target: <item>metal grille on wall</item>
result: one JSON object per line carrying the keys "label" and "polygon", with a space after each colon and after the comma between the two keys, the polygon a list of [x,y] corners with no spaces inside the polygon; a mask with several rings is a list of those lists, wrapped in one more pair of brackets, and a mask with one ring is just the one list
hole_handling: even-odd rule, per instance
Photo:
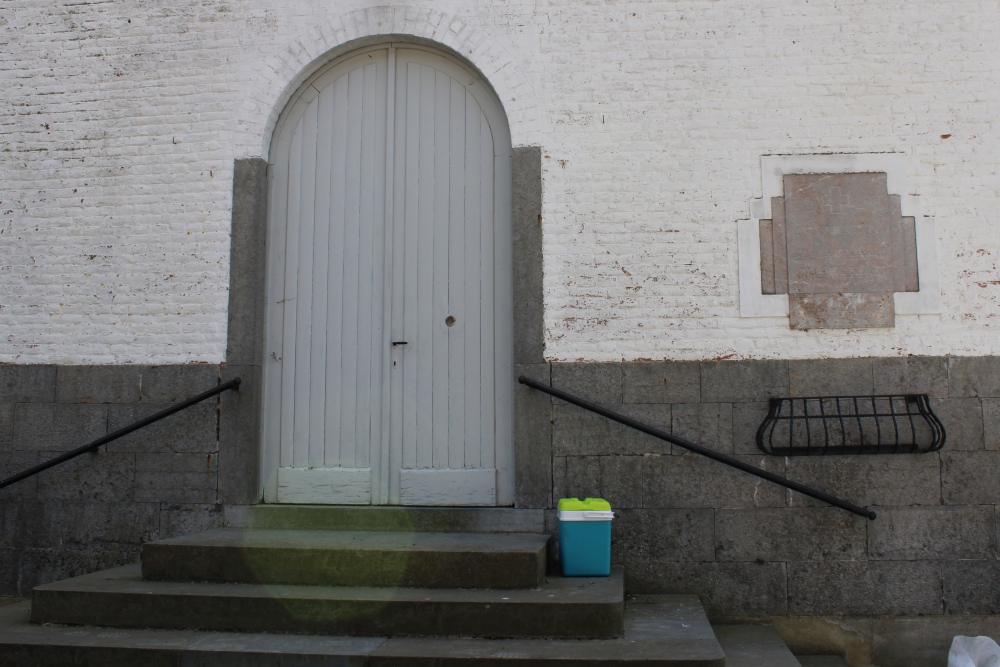
{"label": "metal grille on wall", "polygon": [[946,436],[944,426],[932,410],[927,394],[852,397],[848,396],[830,397],[776,398],[770,399],[769,412],[757,431],[756,438],[758,447],[767,454],[781,456],[862,454],[928,453],[942,449]]}

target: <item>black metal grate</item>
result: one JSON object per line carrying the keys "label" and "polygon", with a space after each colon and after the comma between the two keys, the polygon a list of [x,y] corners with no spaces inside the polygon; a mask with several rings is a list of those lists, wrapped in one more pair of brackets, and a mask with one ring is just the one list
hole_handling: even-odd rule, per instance
{"label": "black metal grate", "polygon": [[923,453],[941,450],[946,438],[944,426],[932,411],[927,394],[853,397],[774,398],[770,400],[768,415],[757,430],[756,440],[759,448],[767,454],[783,456],[813,455]]}

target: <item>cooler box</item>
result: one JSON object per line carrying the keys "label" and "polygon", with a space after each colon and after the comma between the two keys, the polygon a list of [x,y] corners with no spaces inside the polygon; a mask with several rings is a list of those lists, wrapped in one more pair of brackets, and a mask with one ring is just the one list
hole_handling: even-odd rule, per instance
{"label": "cooler box", "polygon": [[558,501],[559,535],[560,554],[563,576],[609,576],[611,557],[611,523],[613,516],[610,505],[606,500],[595,498],[587,498],[582,501],[576,498],[563,498]]}

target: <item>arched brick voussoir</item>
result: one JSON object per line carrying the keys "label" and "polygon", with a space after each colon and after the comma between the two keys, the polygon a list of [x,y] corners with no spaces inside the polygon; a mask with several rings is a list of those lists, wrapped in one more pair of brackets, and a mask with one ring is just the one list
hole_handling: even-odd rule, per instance
{"label": "arched brick voussoir", "polygon": [[508,51],[484,32],[458,17],[435,10],[407,5],[371,7],[332,17],[284,46],[274,53],[263,66],[246,63],[241,77],[248,94],[243,105],[237,111],[241,137],[239,151],[243,157],[261,156],[267,159],[273,132],[279,116],[289,99],[306,79],[330,60],[357,47],[396,37],[428,40],[458,53],[480,71],[493,87],[501,101],[509,120],[513,146],[528,144],[538,130],[539,114],[534,90]]}

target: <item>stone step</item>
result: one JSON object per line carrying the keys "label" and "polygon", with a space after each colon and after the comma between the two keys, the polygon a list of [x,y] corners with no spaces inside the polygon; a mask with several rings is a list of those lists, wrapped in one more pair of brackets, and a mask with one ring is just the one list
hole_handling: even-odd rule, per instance
{"label": "stone step", "polygon": [[227,507],[227,525],[231,527],[273,529],[417,532],[543,533],[545,529],[544,510],[538,509],[374,506],[337,506],[260,504],[251,506]]}
{"label": "stone step", "polygon": [[796,656],[802,667],[848,667],[847,663],[841,656],[821,655],[810,655],[808,656]]}
{"label": "stone step", "polygon": [[28,603],[0,609],[0,664],[9,665],[101,667],[111,664],[121,667],[147,667],[164,664],[192,667],[315,667],[331,665],[346,667],[394,667],[442,665],[551,665],[561,667],[593,667],[642,665],[646,667],[724,667],[724,656],[696,596],[651,596],[628,601],[623,639],[571,640],[520,639],[514,640],[426,639],[257,634],[178,630],[117,629],[30,624]]}
{"label": "stone step", "polygon": [[193,583],[143,581],[138,563],[37,587],[33,591],[32,622],[58,624],[258,632],[348,635],[604,638],[619,637],[623,634],[624,603],[622,570],[616,568],[608,578],[551,578],[539,588],[504,590],[303,586],[262,584]]}
{"label": "stone step", "polygon": [[787,647],[772,625],[766,624],[757,624],[753,625],[714,625],[713,630],[726,656],[725,667],[802,667],[800,663]]}
{"label": "stone step", "polygon": [[448,588],[534,588],[545,582],[547,536],[539,533],[448,533],[243,529],[226,528],[144,544],[142,550],[142,573],[145,580],[193,582],[260,583],[303,585]]}

